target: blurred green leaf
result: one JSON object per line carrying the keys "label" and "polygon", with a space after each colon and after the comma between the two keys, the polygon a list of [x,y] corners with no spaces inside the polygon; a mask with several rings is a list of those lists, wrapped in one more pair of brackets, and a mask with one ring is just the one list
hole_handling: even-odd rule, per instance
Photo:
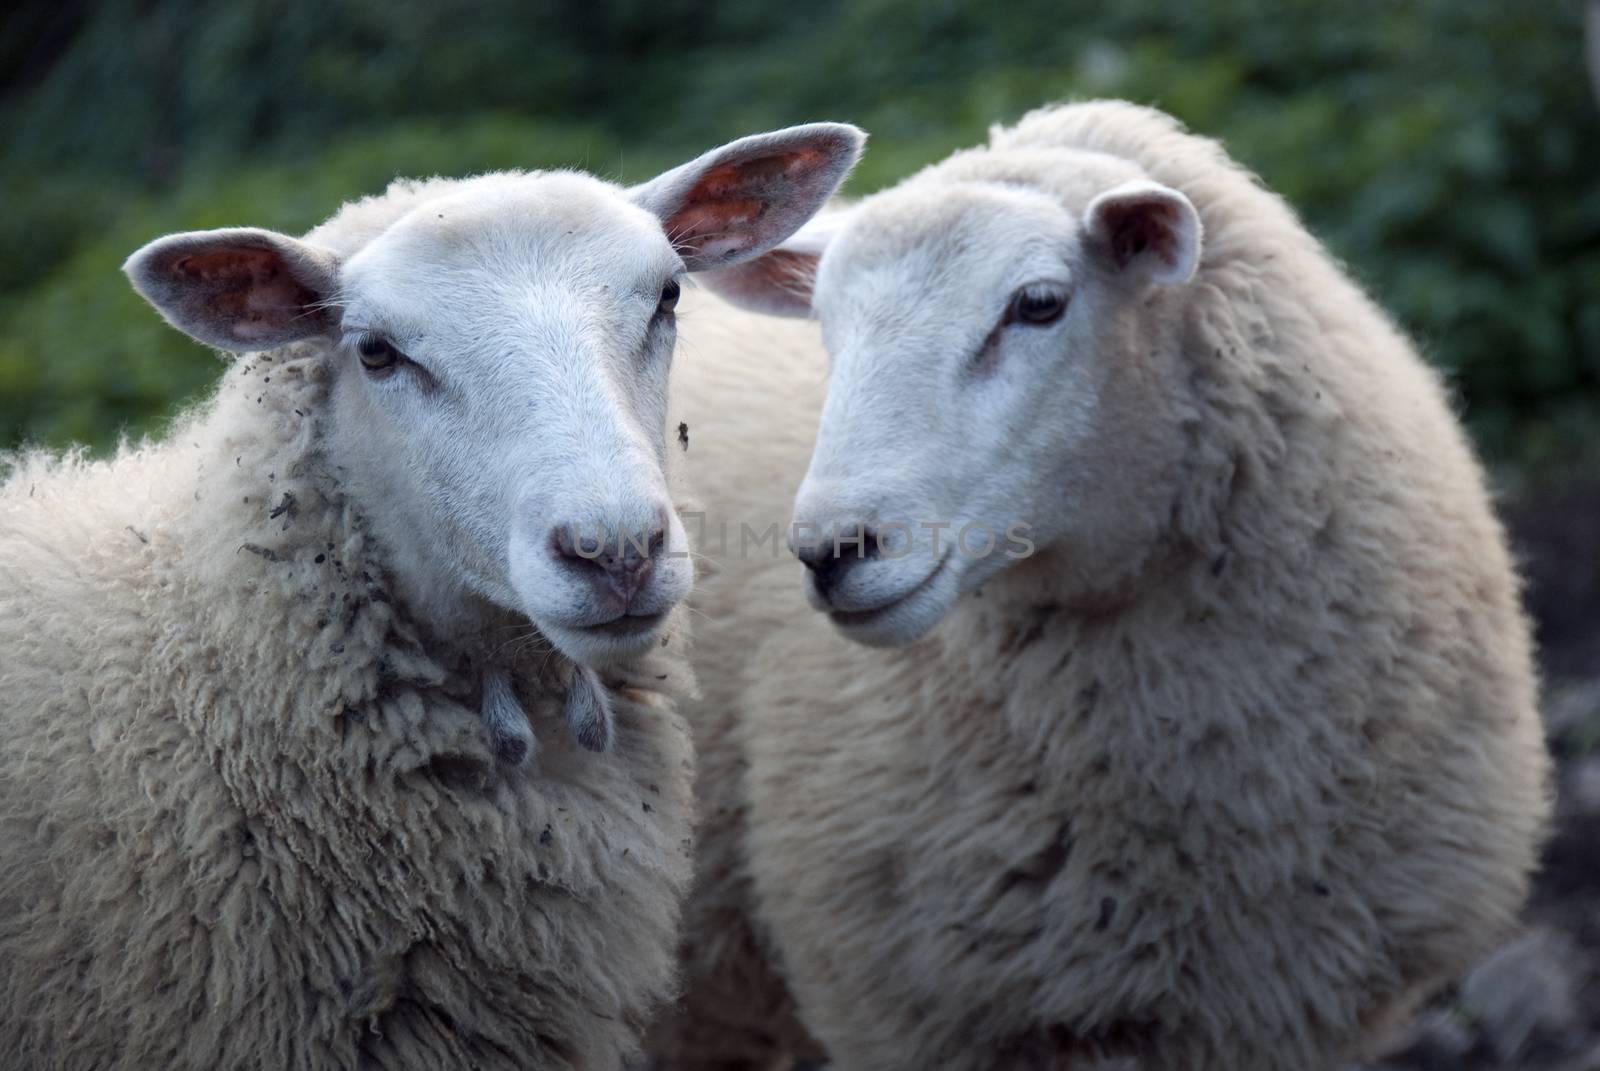
{"label": "blurred green leaf", "polygon": [[814,118],[852,119],[874,135],[850,188],[857,195],[888,184],[1045,101],[1119,95],[1165,108],[1225,145],[1283,195],[1450,376],[1481,446],[1498,461],[1532,467],[1600,449],[1600,125],[1582,65],[1578,0],[1509,5],[1493,0],[1214,1],[1180,6],[1157,0],[1019,0],[999,7],[970,0],[816,0],[808,5],[692,4],[685,0],[328,0],[316,6],[257,0],[202,7],[177,0],[104,0],[84,8],[26,0],[0,18],[0,174],[9,210],[0,216],[0,444],[83,440],[105,449],[123,429],[147,430],[214,379],[221,363],[167,329],[128,290],[117,268],[125,254],[163,231],[245,223],[299,231],[328,216],[342,200],[381,189],[393,176],[568,165],[634,181],[732,136]]}

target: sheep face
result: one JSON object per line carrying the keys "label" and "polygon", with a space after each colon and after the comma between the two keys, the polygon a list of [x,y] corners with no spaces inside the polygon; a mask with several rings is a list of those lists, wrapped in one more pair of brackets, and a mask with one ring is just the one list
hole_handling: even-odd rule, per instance
{"label": "sheep face", "polygon": [[[1176,367],[1174,309],[1196,267],[1201,231],[1194,209],[1181,193],[1149,182],[1129,163],[1094,154],[1054,151],[1018,156],[962,156],[809,228],[787,252],[820,248],[810,305],[820,317],[833,368],[815,450],[795,507],[794,548],[805,563],[808,599],[852,639],[871,644],[904,643],[932,628],[964,593],[1035,556],[1052,566],[1033,572],[1088,594],[1154,542],[1175,493],[1185,379]],[[784,294],[792,298],[805,275],[789,263]],[[748,285],[760,264],[731,271]]]}
{"label": "sheep face", "polygon": [[664,471],[667,376],[674,343],[674,306],[683,264],[655,218],[596,180],[570,173],[520,178],[502,188],[468,189],[421,204],[348,260],[340,276],[341,328],[333,346],[328,440],[373,526],[395,553],[396,569],[440,620],[469,615],[476,599],[521,610],[561,649],[585,662],[630,655],[648,643],[691,584],[685,534],[671,505]]}
{"label": "sheep face", "polygon": [[255,229],[200,232],[159,239],[133,256],[126,267],[136,286],[171,322],[200,340],[232,350],[268,349],[296,341],[316,347],[330,377],[326,412],[316,415],[328,459],[386,551],[399,592],[422,617],[443,628],[471,629],[499,607],[523,613],[565,654],[588,665],[609,662],[647,649],[692,581],[687,542],[667,487],[665,412],[677,293],[682,275],[757,255],[793,231],[830,195],[859,152],[862,136],[854,128],[816,124],[735,142],[629,191],[577,173],[504,174],[403,190],[394,212],[359,204],[347,226],[337,217],[305,241]]}

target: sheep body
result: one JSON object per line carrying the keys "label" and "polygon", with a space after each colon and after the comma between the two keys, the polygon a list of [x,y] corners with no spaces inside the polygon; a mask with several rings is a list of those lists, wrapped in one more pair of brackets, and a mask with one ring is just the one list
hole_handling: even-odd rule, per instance
{"label": "sheep body", "polygon": [[764,316],[733,306],[701,287],[684,290],[679,359],[674,363],[669,426],[684,426],[692,445],[682,451],[680,500],[687,502],[688,528],[697,550],[697,580],[688,600],[696,623],[693,656],[699,693],[681,705],[695,737],[697,825],[693,890],[685,907],[682,1000],[657,1023],[648,1046],[663,1068],[766,1068],[789,1056],[821,1054],[797,1019],[762,920],[754,912],[746,850],[746,688],[762,639],[793,625],[802,612],[792,558],[783,545],[790,509],[815,437],[818,413],[826,390],[827,362],[816,324]]}
{"label": "sheep body", "polygon": [[226,374],[216,396],[159,444],[126,448],[110,461],[17,457],[0,497],[0,857],[0,1063],[9,1068],[619,1067],[672,982],[680,898],[688,881],[690,742],[671,698],[691,686],[675,629],[666,646],[613,676],[616,750],[599,756],[578,748],[562,729],[569,664],[539,649],[513,658],[510,681],[542,738],[534,770],[496,766],[476,709],[482,652],[513,649],[517,633],[433,636],[391,597],[384,563],[318,447],[326,369],[317,356],[292,349],[242,360]]}
{"label": "sheep body", "polygon": [[[945,165],[969,180],[1008,172],[1009,158],[1067,148],[1117,156],[1189,196],[1204,223],[1206,254],[1172,334],[1191,368],[1180,496],[1150,554],[1090,598],[1065,595],[1083,567],[1042,552],[965,595],[934,632],[901,649],[850,645],[804,604],[791,566],[740,582],[737,643],[755,654],[707,696],[732,693],[734,732],[703,737],[705,774],[722,770],[738,806],[723,848],[749,875],[743,891],[805,1022],[841,1069],[1057,1067],[1120,1052],[1149,1067],[1235,1071],[1336,1068],[1507,931],[1524,897],[1548,810],[1547,767],[1519,586],[1482,479],[1438,382],[1385,317],[1342,274],[1284,205],[1210,143],[1146,108],[1101,102],[1042,111],[913,181],[935,183]],[[794,486],[806,464],[794,427],[816,421],[813,366],[745,360],[700,374],[736,380],[744,400],[740,426],[754,437],[693,476],[709,511],[747,504],[729,485]],[[708,642],[699,651],[707,674],[729,673]],[[716,814],[701,853],[715,852]],[[734,969],[696,966],[702,980]]]}

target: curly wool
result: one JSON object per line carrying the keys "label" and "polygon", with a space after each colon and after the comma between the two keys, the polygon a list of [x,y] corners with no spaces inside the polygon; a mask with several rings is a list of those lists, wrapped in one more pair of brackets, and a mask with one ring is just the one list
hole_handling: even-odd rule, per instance
{"label": "curly wool", "polygon": [[[525,621],[473,636],[435,636],[392,598],[383,558],[318,445],[325,370],[313,354],[289,350],[243,360],[227,373],[216,397],[159,444],[126,448],[104,463],[35,454],[14,458],[0,494],[0,1006],[0,1065],[15,1069],[618,1068],[658,1005],[673,993],[680,901],[689,880],[691,746],[673,699],[692,688],[677,627],[659,651],[609,676],[618,726],[614,750],[601,756],[576,748],[561,725],[569,663],[538,646]],[[518,647],[513,683],[543,745],[532,768],[496,764],[477,713],[481,657]]]}
{"label": "curly wool", "polygon": [[[1201,271],[1171,315],[1187,374],[1184,473],[1160,537],[1130,552],[1114,586],[1073,597],[1063,594],[1071,567],[1045,551],[965,598],[932,634],[901,650],[852,646],[803,604],[793,564],[733,568],[742,660],[732,687],[708,679],[707,694],[734,694],[738,731],[703,740],[706,770],[733,771],[730,818],[710,814],[703,856],[718,840],[749,876],[740,895],[753,904],[750,932],[769,935],[800,1016],[842,1069],[1056,1067],[1122,1052],[1147,1067],[1211,1071],[1336,1068],[1507,931],[1523,900],[1548,812],[1547,767],[1519,587],[1482,478],[1434,375],[1278,199],[1208,142],[1159,113],[1117,102],[1044,109],[957,159],[960,175],[1008,174],[1008,153],[1085,148],[1129,159],[1194,202],[1207,238]],[[709,510],[746,507],[739,486],[793,488],[803,470],[824,358],[812,343],[813,363],[738,360],[730,348],[700,347],[745,400],[738,421],[694,476]],[[702,677],[729,671],[708,644],[700,649]],[[698,967],[692,985],[737,973],[724,964]],[[691,918],[739,911],[737,902],[691,906]],[[940,164],[912,181],[939,182]]]}

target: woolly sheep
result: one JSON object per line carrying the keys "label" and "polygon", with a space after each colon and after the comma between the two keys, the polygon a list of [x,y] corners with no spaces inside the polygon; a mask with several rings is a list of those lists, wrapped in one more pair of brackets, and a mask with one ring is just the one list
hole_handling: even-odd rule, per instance
{"label": "woolly sheep", "polygon": [[[732,566],[743,668],[698,648],[710,695],[731,696],[726,737],[704,736],[705,770],[737,771],[731,809],[711,813],[701,857],[724,859],[723,902],[690,906],[695,921],[747,909],[745,956],[770,943],[800,1017],[841,1069],[1063,1067],[1113,1054],[1153,1069],[1332,1069],[1370,1045],[1509,928],[1523,899],[1547,814],[1546,767],[1519,587],[1483,479],[1434,374],[1281,202],[1211,143],[1154,110],[1103,101],[1044,110],[849,210],[820,218],[786,250],[728,271],[723,292],[774,311],[817,311],[833,365],[814,452],[793,509],[808,602],[769,560]],[[724,367],[747,410],[694,475],[708,513],[751,506],[727,485],[794,485],[820,364],[739,361],[723,346]],[[692,987],[712,988],[750,965],[690,961]]]}
{"label": "woolly sheep", "polygon": [[[673,988],[680,908],[689,875],[691,745],[674,700],[692,687],[677,604],[690,582],[681,523],[669,505],[664,412],[678,276],[754,254],[791,232],[836,186],[860,148],[855,128],[820,124],[738,141],[631,191],[564,171],[397,183],[384,195],[351,204],[302,240],[251,229],[162,238],[129,260],[134,285],[177,327],[224,350],[252,351],[164,442],[123,447],[112,460],[14,456],[0,494],[0,1066],[8,1068],[616,1068],[637,1051],[639,1033]],[[495,762],[478,705],[501,720],[531,722],[542,744],[528,766]],[[571,718],[583,744],[611,749],[595,756],[551,730]]]}
{"label": "woolly sheep", "polygon": [[776,319],[730,305],[705,288],[685,289],[679,355],[673,366],[669,423],[686,427],[692,445],[683,452],[683,478],[692,489],[695,508],[687,524],[700,568],[688,601],[695,621],[694,663],[700,694],[682,704],[698,750],[694,792],[699,814],[692,893],[684,909],[683,996],[656,1025],[648,1045],[659,1069],[770,1069],[780,1055],[821,1055],[798,1022],[749,898],[750,878],[743,849],[746,809],[743,789],[746,719],[740,699],[761,641],[805,613],[782,536],[815,436],[817,416],[826,390],[826,356],[814,322]]}

